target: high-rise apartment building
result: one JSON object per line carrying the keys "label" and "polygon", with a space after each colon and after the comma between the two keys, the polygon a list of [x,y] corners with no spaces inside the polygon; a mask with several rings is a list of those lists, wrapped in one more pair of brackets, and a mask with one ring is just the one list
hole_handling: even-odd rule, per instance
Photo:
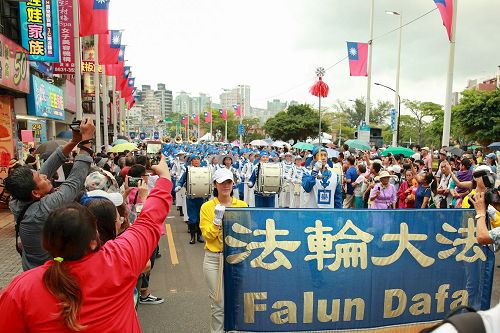
{"label": "high-rise apartment building", "polygon": [[267,110],[272,114],[276,114],[286,109],[287,107],[287,102],[282,102],[278,99],[274,99],[272,102],[270,101],[267,102]]}
{"label": "high-rise apartment building", "polygon": [[224,89],[224,92],[220,96],[220,100],[221,108],[225,108],[229,111],[233,109],[233,105],[240,104],[243,118],[251,116],[250,93],[250,86],[246,85],[239,85],[232,89]]}
{"label": "high-rise apartment building", "polygon": [[191,103],[191,112],[195,114],[198,114],[203,115],[203,112],[210,110],[211,104],[211,97],[206,94],[200,92],[199,96],[193,97],[192,96]]}
{"label": "high-rise apartment building", "polygon": [[192,103],[191,98],[187,92],[181,91],[176,97],[174,101],[174,111],[175,113],[186,114],[191,114],[192,107]]}
{"label": "high-rise apartment building", "polygon": [[160,111],[162,119],[163,118],[165,118],[167,114],[173,112],[173,97],[172,92],[171,90],[167,90],[165,84],[161,83],[158,83],[157,88],[157,89],[154,93],[155,96],[160,106]]}

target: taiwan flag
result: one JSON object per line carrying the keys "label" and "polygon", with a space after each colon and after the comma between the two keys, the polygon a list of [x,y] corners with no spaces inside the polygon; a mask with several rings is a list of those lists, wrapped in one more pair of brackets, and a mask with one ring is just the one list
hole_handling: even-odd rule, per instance
{"label": "taiwan flag", "polygon": [[434,0],[435,3],[437,7],[440,12],[443,22],[443,24],[445,27],[448,35],[449,41],[451,41],[452,31],[453,6],[453,0]]}
{"label": "taiwan flag", "polygon": [[347,46],[349,62],[350,74],[352,76],[368,76],[367,69],[368,47],[368,43],[347,42]]}
{"label": "taiwan flag", "polygon": [[122,32],[118,30],[111,30],[107,32],[109,33],[99,35],[98,60],[99,64],[114,64],[118,63],[118,59],[121,47],[121,38]]}
{"label": "taiwan flag", "polygon": [[213,121],[212,120],[211,112],[204,112],[204,119],[205,123],[209,123]]}
{"label": "taiwan flag", "polygon": [[198,124],[199,122],[199,116],[197,114],[193,114],[192,117],[194,124]]}
{"label": "taiwan flag", "polygon": [[108,18],[109,0],[80,0],[80,26],[79,28],[80,32],[80,36],[87,36],[95,34],[106,34],[108,31]]}
{"label": "taiwan flag", "polygon": [[189,124],[188,123],[188,116],[183,116],[182,120],[182,124],[185,125]]}
{"label": "taiwan flag", "polygon": [[233,106],[233,110],[235,114],[236,117],[241,117],[241,105],[239,104],[234,104]]}
{"label": "taiwan flag", "polygon": [[219,109],[219,113],[220,113],[222,119],[227,121],[227,113],[226,109]]}

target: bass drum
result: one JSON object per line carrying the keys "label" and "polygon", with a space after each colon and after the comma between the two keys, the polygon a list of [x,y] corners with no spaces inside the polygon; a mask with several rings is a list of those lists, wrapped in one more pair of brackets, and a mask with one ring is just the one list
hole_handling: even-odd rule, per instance
{"label": "bass drum", "polygon": [[209,167],[188,167],[187,182],[187,194],[188,198],[202,198],[209,197],[212,192],[212,176]]}
{"label": "bass drum", "polygon": [[261,163],[259,167],[256,184],[256,192],[264,194],[275,194],[280,192],[281,190],[283,180],[282,175],[283,171],[281,165],[276,163]]}

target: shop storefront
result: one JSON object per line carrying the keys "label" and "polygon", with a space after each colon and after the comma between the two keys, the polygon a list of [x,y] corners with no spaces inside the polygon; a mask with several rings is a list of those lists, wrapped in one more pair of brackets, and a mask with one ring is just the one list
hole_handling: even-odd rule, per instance
{"label": "shop storefront", "polygon": [[14,112],[18,110],[15,109],[16,100],[23,100],[25,96],[30,90],[28,58],[27,51],[17,44],[0,33],[0,205],[5,204],[6,198],[4,190],[4,180],[8,174],[8,168],[12,158],[17,157],[17,149],[16,142],[18,142]]}

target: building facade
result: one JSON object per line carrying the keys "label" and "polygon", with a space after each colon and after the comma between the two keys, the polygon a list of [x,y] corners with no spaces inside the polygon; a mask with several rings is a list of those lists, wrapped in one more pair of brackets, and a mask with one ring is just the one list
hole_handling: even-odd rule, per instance
{"label": "building facade", "polygon": [[171,90],[167,90],[165,84],[161,83],[158,83],[157,88],[157,89],[154,93],[155,96],[159,104],[160,108],[161,117],[165,119],[166,115],[173,112],[173,97],[172,92]]}

